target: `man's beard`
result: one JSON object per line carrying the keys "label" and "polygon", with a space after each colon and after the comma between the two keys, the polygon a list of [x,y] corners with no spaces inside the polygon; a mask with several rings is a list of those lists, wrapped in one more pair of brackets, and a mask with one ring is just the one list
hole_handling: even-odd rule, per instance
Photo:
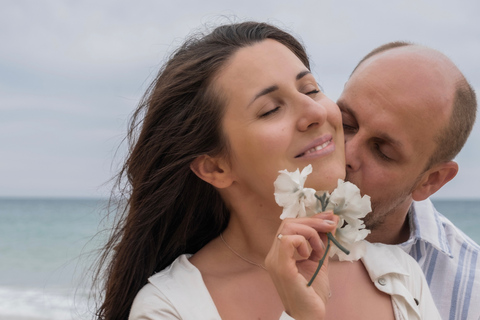
{"label": "man's beard", "polygon": [[[371,202],[372,211],[364,217],[365,227],[373,232],[382,228],[388,218],[393,215],[397,213],[398,208],[406,202],[404,201],[410,201],[409,197],[410,197],[421,177],[418,177],[414,183],[410,186],[400,191],[394,196],[387,199],[383,199],[382,201],[376,201],[372,199]],[[404,209],[408,211],[408,208]],[[346,180],[348,181],[348,176]]]}
{"label": "man's beard", "polygon": [[392,216],[396,211],[407,199],[410,194],[409,192],[403,192],[397,196],[389,199],[392,201],[385,203],[381,203],[372,201],[372,212],[370,213],[363,219],[365,223],[367,229],[371,230],[372,232],[378,229],[381,229],[388,217]]}

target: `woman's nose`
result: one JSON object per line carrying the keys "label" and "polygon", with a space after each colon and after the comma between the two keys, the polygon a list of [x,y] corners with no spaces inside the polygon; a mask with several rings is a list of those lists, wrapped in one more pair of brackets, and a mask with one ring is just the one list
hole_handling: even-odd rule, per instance
{"label": "woman's nose", "polygon": [[305,131],[311,128],[323,125],[327,118],[327,111],[321,100],[316,101],[305,95],[302,100],[299,104],[299,108],[295,111],[299,113],[297,125],[298,131]]}

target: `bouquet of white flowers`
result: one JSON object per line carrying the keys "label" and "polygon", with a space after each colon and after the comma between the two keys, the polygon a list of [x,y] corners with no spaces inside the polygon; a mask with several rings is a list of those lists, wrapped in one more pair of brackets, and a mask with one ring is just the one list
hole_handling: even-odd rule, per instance
{"label": "bouquet of white flowers", "polygon": [[[320,260],[318,269],[308,284],[311,284],[319,271],[327,254],[331,257],[337,256],[340,261],[355,261],[361,258],[365,251],[365,245],[364,240],[370,231],[365,229],[365,225],[362,219],[371,211],[370,197],[366,195],[362,197],[357,186],[349,182],[345,182],[339,178],[337,187],[331,194],[327,191],[317,191],[311,188],[305,188],[304,185],[307,177],[312,171],[312,166],[309,165],[300,172],[298,168],[294,173],[283,169],[274,183],[275,189],[275,199],[278,204],[283,207],[283,211],[280,217],[281,219],[311,216],[320,212],[331,210],[340,217],[336,232],[336,237],[328,233],[328,241],[324,257]],[[331,247],[330,242],[334,243],[337,247]]]}

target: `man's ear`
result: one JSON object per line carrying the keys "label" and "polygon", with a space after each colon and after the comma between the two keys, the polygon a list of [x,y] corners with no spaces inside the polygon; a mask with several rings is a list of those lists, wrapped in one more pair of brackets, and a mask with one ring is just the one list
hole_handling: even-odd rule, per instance
{"label": "man's ear", "polygon": [[202,155],[193,160],[193,161],[190,165],[190,169],[201,179],[205,181],[213,186],[217,188],[225,188],[229,186],[233,183],[232,174],[231,176],[230,168],[225,159],[221,158],[213,157],[206,155]]}
{"label": "man's ear", "polygon": [[413,200],[418,201],[424,200],[433,194],[455,177],[458,171],[458,164],[452,160],[447,162],[441,163],[436,165],[432,168],[427,171],[417,185],[412,193]]}

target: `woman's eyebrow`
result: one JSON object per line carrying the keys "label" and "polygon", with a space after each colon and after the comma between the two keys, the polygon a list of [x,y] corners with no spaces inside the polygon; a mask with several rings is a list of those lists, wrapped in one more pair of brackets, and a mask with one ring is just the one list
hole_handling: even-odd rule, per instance
{"label": "woman's eyebrow", "polygon": [[257,94],[255,96],[249,104],[248,106],[249,106],[256,100],[262,96],[266,95],[270,93],[279,89],[280,88],[276,85],[272,85],[274,86],[271,86],[262,90]]}
{"label": "woman's eyebrow", "polygon": [[297,81],[304,77],[305,76],[312,73],[310,72],[312,71],[306,70],[304,71],[303,71],[298,74],[297,73],[296,79]]}
{"label": "woman's eyebrow", "polygon": [[[262,90],[257,94],[255,96],[249,104],[248,106],[249,106],[256,100],[262,96],[266,95],[270,93],[279,89],[280,88],[276,85],[272,85],[274,86],[271,86]],[[296,76],[296,81],[300,80],[301,79],[305,76],[312,73],[310,72],[312,71],[306,70],[301,72]]]}

